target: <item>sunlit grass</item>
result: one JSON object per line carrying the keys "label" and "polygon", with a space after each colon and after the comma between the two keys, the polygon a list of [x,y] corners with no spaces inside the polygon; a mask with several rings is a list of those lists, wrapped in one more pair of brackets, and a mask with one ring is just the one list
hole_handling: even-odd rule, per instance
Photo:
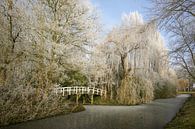
{"label": "sunlit grass", "polygon": [[177,92],[177,94],[195,94],[195,91],[186,91],[184,92]]}

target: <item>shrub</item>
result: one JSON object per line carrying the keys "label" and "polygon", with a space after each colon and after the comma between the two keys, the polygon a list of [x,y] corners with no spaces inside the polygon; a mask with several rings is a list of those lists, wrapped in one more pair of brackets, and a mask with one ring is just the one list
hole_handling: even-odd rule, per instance
{"label": "shrub", "polygon": [[39,89],[28,86],[23,86],[21,85],[16,87],[10,86],[4,87],[0,87],[1,92],[0,93],[0,117],[1,115],[0,121],[0,125],[6,125],[25,121],[34,119],[38,119],[58,114],[65,113],[69,112],[70,108],[68,107],[68,103],[63,98],[59,96],[59,97],[52,93],[52,91],[48,89],[49,90],[39,88]]}
{"label": "shrub", "polygon": [[160,81],[156,82],[154,93],[154,95],[156,99],[161,98],[167,98],[174,97],[176,94],[176,84],[174,84],[171,80],[167,79],[161,79]]}
{"label": "shrub", "polygon": [[117,95],[117,99],[119,104],[125,104],[129,105],[134,104],[145,103],[151,101],[153,98],[153,87],[151,82],[150,81],[135,77],[130,77],[126,78],[121,81],[121,85],[118,90]]}

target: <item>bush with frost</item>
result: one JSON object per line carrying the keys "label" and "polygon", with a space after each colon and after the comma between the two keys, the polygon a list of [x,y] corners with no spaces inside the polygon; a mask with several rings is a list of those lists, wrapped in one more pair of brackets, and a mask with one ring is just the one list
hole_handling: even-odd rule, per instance
{"label": "bush with frost", "polygon": [[140,78],[134,77],[129,77],[127,78],[126,78],[121,81],[121,85],[118,90],[117,95],[117,100],[119,104],[125,104],[129,105],[134,104],[146,103],[151,101],[152,99],[153,101],[153,86],[151,81]]}
{"label": "bush with frost", "polygon": [[156,99],[161,98],[168,98],[176,96],[176,85],[172,80],[164,78],[161,78],[161,80],[157,81],[154,87],[155,91],[154,89],[154,95]]}
{"label": "bush with frost", "polygon": [[17,85],[19,86],[14,86],[0,87],[1,92],[0,93],[0,114],[1,116],[0,121],[0,125],[4,125],[16,123],[29,120],[36,119],[44,118],[45,117],[54,115],[67,112],[70,110],[68,104],[68,102],[61,97],[55,95],[52,90],[48,89],[49,90],[46,90],[42,88],[37,89],[30,86],[24,85]]}

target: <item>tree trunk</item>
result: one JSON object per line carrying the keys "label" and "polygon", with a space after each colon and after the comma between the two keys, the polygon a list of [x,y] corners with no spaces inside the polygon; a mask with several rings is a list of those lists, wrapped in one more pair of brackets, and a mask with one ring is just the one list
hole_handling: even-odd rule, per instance
{"label": "tree trunk", "polygon": [[128,76],[129,72],[128,58],[127,54],[123,54],[125,55],[121,56],[121,61],[123,69],[123,75],[122,79],[126,78]]}

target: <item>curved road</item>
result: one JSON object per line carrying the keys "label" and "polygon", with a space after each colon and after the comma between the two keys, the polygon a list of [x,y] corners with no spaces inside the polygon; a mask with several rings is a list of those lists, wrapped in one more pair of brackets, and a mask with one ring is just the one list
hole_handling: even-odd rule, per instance
{"label": "curved road", "polygon": [[45,119],[26,122],[14,125],[3,127],[0,128],[1,129],[163,129],[163,126],[173,118],[179,110],[185,101],[189,96],[187,95],[180,95],[175,98],[167,99],[162,99],[156,100],[148,104],[146,104],[135,106],[86,106],[86,111],[77,113],[73,113],[68,115],[63,115]]}

